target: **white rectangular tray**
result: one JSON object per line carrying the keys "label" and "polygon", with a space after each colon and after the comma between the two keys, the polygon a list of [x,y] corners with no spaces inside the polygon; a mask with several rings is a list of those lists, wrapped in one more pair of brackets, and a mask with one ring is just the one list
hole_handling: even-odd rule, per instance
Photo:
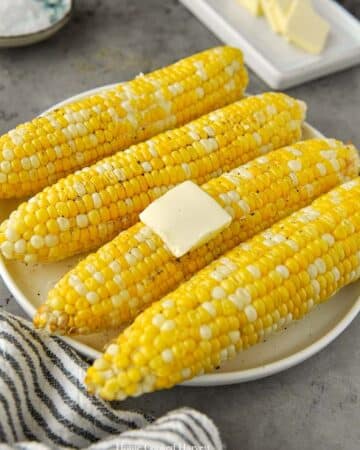
{"label": "white rectangular tray", "polygon": [[313,0],[315,8],[331,24],[331,30],[326,47],[321,55],[315,56],[307,53],[289,43],[282,37],[272,32],[264,17],[254,17],[235,0],[180,0],[188,9],[223,41],[228,44],[240,48],[244,51],[246,62],[255,73],[274,89],[284,89],[355,65],[360,63],[360,22],[343,8],[332,0]]}

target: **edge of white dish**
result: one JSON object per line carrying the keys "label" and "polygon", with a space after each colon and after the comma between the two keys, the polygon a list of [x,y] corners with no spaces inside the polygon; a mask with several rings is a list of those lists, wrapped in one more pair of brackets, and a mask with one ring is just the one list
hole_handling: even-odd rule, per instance
{"label": "edge of white dish", "polygon": [[[286,69],[275,64],[266,52],[267,48],[263,46],[252,36],[246,36],[241,28],[241,23],[234,24],[229,21],[227,10],[235,4],[236,0],[223,0],[220,13],[212,4],[214,0],[180,0],[181,3],[191,11],[193,15],[226,44],[243,49],[246,62],[263,81],[274,89],[286,89],[329,74],[354,66],[360,62],[360,49],[358,45],[353,48],[346,48],[342,51],[328,57],[325,52],[319,55],[313,56],[311,63],[305,64],[301,67]],[[346,28],[351,34],[357,38],[359,30],[359,23],[356,18],[347,11],[344,7],[333,0],[321,0],[320,7],[327,10],[326,21],[338,21],[337,33],[341,33],[341,28]],[[276,39],[280,39],[263,23],[263,31],[253,27],[259,35],[264,33],[263,40],[270,37],[273,46],[277,46]],[[248,20],[254,22],[263,18],[254,17],[249,13],[245,12],[248,16]],[[294,45],[293,52],[298,51]],[[334,33],[334,26],[332,32]]]}

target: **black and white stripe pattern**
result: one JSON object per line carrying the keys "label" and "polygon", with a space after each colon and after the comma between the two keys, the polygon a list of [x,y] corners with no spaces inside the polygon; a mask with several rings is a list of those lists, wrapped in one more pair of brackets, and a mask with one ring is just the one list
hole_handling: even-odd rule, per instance
{"label": "black and white stripe pattern", "polygon": [[151,419],[137,412],[114,409],[109,404],[87,394],[83,381],[87,363],[65,343],[60,338],[45,336],[33,330],[30,323],[0,310],[0,443],[0,450],[5,449],[45,450],[67,448],[85,448],[89,450],[132,449],[160,450],[165,449],[186,449],[221,450],[222,444],[217,429],[210,419],[198,412],[190,409],[183,409],[172,412],[151,423]]}

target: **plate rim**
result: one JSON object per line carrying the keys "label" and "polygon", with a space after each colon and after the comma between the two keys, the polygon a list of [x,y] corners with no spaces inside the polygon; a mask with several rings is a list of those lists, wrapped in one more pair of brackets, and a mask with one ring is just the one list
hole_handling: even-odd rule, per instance
{"label": "plate rim", "polygon": [[[295,366],[308,359],[323,349],[336,339],[351,323],[360,312],[360,295],[354,302],[352,306],[337,324],[321,337],[317,339],[311,344],[300,350],[287,356],[270,363],[244,370],[236,370],[225,373],[213,373],[202,375],[186,382],[182,383],[183,386],[198,387],[225,385],[240,383],[267,377],[283,371]],[[31,319],[37,310],[22,292],[11,275],[2,256],[0,254],[0,274],[6,286],[14,297],[16,301]],[[119,83],[114,83],[91,89],[75,95],[57,103],[42,113],[43,115],[70,102],[80,99],[84,97],[104,90],[113,88]],[[61,337],[62,340],[69,344],[72,348],[88,358],[93,359],[97,358],[101,353],[89,346],[73,339],[69,337]],[[305,121],[303,127],[319,138],[324,136],[321,132],[306,122]]]}

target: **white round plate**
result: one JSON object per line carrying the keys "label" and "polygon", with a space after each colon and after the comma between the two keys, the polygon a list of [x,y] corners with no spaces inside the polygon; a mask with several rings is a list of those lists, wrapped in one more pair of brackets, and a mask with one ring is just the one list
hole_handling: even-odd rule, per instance
{"label": "white round plate", "polygon": [[44,28],[38,29],[32,32],[24,34],[5,35],[0,35],[0,48],[20,47],[30,45],[44,40],[52,36],[58,31],[70,20],[73,10],[74,3],[73,0],[62,0],[57,6],[49,4],[46,0],[39,0],[39,5],[41,5],[44,16],[49,18],[51,25]]}
{"label": "white round plate", "polygon": [[[360,311],[360,281],[343,289],[325,304],[319,306],[302,320],[292,324],[289,328],[272,337],[266,342],[257,345],[238,354],[236,358],[226,363],[216,372],[198,377],[185,383],[188,386],[200,386],[221,385],[244,382],[268,376],[293,366],[307,359],[325,347],[331,342],[347,327]],[[28,266],[20,262],[6,261],[0,258],[0,273],[5,283],[17,301],[29,316],[33,317],[37,307],[45,300],[47,293],[52,286],[85,255],[71,258],[57,263]],[[106,342],[116,336],[119,332],[107,332],[80,337],[63,339],[72,347],[92,359],[98,357]],[[0,221],[4,220],[9,214],[21,201],[0,201]],[[106,86],[82,93],[56,105],[52,109],[58,108],[64,104],[111,87]],[[303,129],[303,139],[323,137],[321,133],[306,123]]]}

